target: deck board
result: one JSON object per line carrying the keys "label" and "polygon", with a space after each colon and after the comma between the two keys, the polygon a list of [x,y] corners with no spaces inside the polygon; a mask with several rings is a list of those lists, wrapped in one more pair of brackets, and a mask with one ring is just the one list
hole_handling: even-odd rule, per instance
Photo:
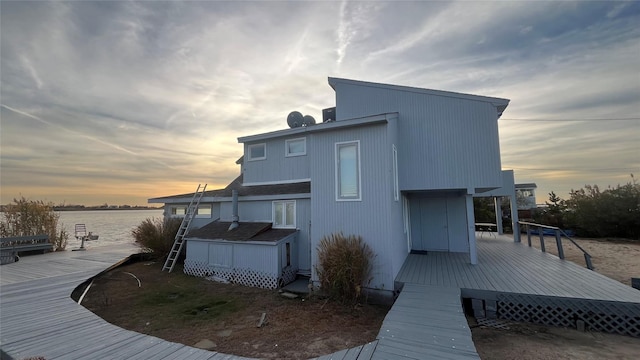
{"label": "deck board", "polygon": [[[490,237],[478,239],[478,265],[470,265],[463,254],[432,252],[425,254],[409,254],[396,279],[399,282],[477,290],[576,298],[624,302],[640,303],[640,292],[630,287],[566,260],[562,260],[551,254],[545,253],[521,243],[514,243],[510,238],[502,236]],[[416,274],[417,270],[424,274]]]}
{"label": "deck board", "polygon": [[[478,241],[478,265],[470,265],[467,254],[445,253],[409,254],[395,281],[404,283],[401,293],[385,318],[376,340],[367,344],[320,357],[320,359],[364,360],[379,359],[479,359],[461,304],[461,296],[466,291],[558,297],[640,304],[640,292],[632,288],[568,261],[500,236],[486,236]],[[100,249],[83,252],[69,252],[23,257],[20,262],[1,266],[0,271],[0,345],[5,352],[16,358],[43,356],[47,358],[72,359],[98,358],[216,360],[238,360],[247,358],[198,349],[122,329],[106,322],[70,299],[70,294],[75,287],[135,251],[132,247],[121,249]]]}

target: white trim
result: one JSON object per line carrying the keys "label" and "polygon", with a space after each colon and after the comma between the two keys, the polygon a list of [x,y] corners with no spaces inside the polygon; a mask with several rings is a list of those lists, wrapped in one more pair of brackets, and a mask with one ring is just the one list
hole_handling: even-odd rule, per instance
{"label": "white trim", "polygon": [[[277,229],[296,229],[296,222],[297,214],[296,210],[297,204],[296,200],[277,200],[272,202],[272,228]],[[293,204],[293,225],[286,225],[286,204]],[[283,208],[282,211],[283,219],[283,225],[276,226],[276,217],[275,219],[276,211],[276,205],[282,204]]]}
{"label": "white trim", "polygon": [[[247,145],[247,159],[248,161],[252,161],[265,160],[267,157],[267,148],[266,143],[259,143],[255,144],[251,144]],[[261,145],[264,149],[264,156],[262,157],[251,158],[251,149],[252,147],[256,147]]]}
{"label": "white trim", "polygon": [[392,173],[393,179],[393,193],[394,199],[395,201],[399,201],[400,196],[399,185],[398,164],[397,149],[395,145],[396,144],[392,144],[392,163],[393,169]]}
{"label": "white trim", "polygon": [[[307,154],[306,137],[299,137],[301,138],[286,139],[285,142],[285,157],[292,157],[303,156]],[[289,153],[289,143],[292,142],[297,141],[301,141],[302,139],[304,146],[304,151],[301,153]]]}
{"label": "white trim", "polygon": [[309,178],[305,178],[303,179],[281,180],[272,181],[256,182],[243,182],[242,186],[251,186],[270,185],[289,184],[306,182],[310,182],[312,180]]}
{"label": "white trim", "polygon": [[[362,199],[361,169],[360,141],[360,140],[351,140],[353,141],[335,142],[335,189],[336,201],[361,201]],[[349,198],[345,198],[340,196],[339,189],[339,180],[339,148],[343,145],[351,145],[355,143],[356,149],[357,171],[357,197]]]}

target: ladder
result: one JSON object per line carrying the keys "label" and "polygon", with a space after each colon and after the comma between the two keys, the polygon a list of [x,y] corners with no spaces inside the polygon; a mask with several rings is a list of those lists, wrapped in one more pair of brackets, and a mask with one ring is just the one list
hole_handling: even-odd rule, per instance
{"label": "ladder", "polygon": [[197,212],[198,206],[208,184],[203,185],[199,184],[197,189],[192,198],[191,202],[187,208],[184,216],[175,238],[174,242],[163,267],[161,271],[168,270],[168,273],[172,271],[179,256],[182,250],[184,242],[184,238],[188,231],[191,223]]}

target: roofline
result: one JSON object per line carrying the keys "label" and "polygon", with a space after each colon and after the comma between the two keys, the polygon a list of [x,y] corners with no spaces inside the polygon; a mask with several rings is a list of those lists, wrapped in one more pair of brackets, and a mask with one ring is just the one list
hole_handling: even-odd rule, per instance
{"label": "roofline", "polygon": [[352,127],[365,126],[384,123],[388,123],[392,119],[397,118],[398,113],[387,113],[337,121],[325,122],[314,125],[281,130],[265,133],[247,136],[239,137],[238,140],[239,143],[245,143],[271,139],[275,138],[302,134],[336,130]]}
{"label": "roofline", "polygon": [[496,107],[500,116],[508,105],[510,101],[509,99],[476,95],[463,93],[446,91],[404,86],[370,82],[341,78],[329,77],[328,80],[329,85],[335,90],[335,84],[342,83],[352,85],[378,88],[390,90],[411,92],[429,95],[449,97],[471,100],[476,101],[488,102]]}
{"label": "roofline", "polygon": [[536,183],[519,183],[515,184],[515,186],[516,189],[523,188],[533,188],[533,189],[537,188],[537,187]]}
{"label": "roofline", "polygon": [[[303,199],[310,198],[310,193],[294,193],[290,194],[259,195],[252,195],[238,196],[238,201],[258,201],[281,200]],[[188,197],[182,197],[179,195],[173,197],[155,198],[148,199],[148,203],[178,204],[187,204],[191,201],[192,195]],[[203,196],[200,201],[201,204],[207,203],[226,202],[231,202],[233,197],[227,196]]]}

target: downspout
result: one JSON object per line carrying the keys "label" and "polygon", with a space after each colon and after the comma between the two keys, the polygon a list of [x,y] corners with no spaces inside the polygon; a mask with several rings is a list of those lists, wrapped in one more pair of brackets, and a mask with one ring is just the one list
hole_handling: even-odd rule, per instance
{"label": "downspout", "polygon": [[238,194],[237,190],[232,190],[232,222],[227,231],[231,231],[239,227],[238,205]]}

